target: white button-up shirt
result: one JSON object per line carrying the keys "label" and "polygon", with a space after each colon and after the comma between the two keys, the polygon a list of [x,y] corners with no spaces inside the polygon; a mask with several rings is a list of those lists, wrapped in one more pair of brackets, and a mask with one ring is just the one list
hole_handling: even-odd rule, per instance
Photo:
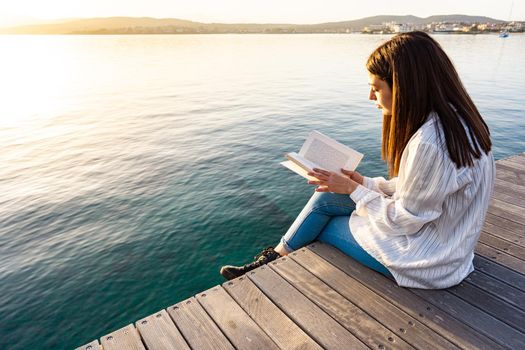
{"label": "white button-up shirt", "polygon": [[495,167],[492,153],[484,154],[478,159],[474,159],[474,167],[463,167],[458,169],[449,157],[443,135],[435,114],[432,113],[426,122],[411,138],[402,155],[398,177],[388,180],[381,177],[364,179],[363,186],[359,186],[350,196],[356,203],[356,208],[350,219],[350,228],[357,242],[370,254],[388,268],[400,286],[420,288],[445,288],[458,284],[474,270],[473,265],[474,249],[481,231],[492,192],[495,175]]}

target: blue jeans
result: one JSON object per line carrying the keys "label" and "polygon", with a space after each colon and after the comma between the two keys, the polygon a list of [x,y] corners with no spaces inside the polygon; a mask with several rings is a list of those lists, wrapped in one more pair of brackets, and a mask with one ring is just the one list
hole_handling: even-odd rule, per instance
{"label": "blue jeans", "polygon": [[332,245],[359,262],[387,276],[392,276],[387,268],[366,252],[355,240],[350,230],[349,223],[350,216],[355,207],[354,203],[348,195],[337,194],[326,192],[315,192],[314,194],[285,234],[281,239],[281,242],[288,253],[301,248],[316,240]]}

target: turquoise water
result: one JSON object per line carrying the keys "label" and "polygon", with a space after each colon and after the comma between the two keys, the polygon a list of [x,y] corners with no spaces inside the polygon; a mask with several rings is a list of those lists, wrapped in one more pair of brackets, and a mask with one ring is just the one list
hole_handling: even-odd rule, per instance
{"label": "turquoise water", "polygon": [[[366,154],[358,170],[370,176],[385,175],[386,169],[380,160],[380,114],[368,97],[367,75],[363,65],[369,52],[389,36],[353,35],[170,35],[162,36],[0,36],[0,92],[3,100],[0,106],[0,202],[0,349],[49,349],[74,348],[224,281],[217,271],[222,264],[246,262],[262,248],[276,243],[313,191],[304,180],[278,165],[284,152],[297,151],[310,130],[317,129]],[[443,35],[435,37],[452,57],[465,84],[491,128],[497,159],[525,151],[525,70],[519,69],[525,56],[525,35],[514,35],[502,40],[495,35],[461,36]]]}

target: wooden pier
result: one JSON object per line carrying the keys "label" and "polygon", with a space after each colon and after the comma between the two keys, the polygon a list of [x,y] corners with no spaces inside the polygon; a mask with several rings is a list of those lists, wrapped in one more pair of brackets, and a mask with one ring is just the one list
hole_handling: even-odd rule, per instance
{"label": "wooden pier", "polygon": [[497,161],[497,175],[493,198],[477,248],[474,262],[476,270],[460,284],[445,290],[427,290],[400,288],[390,279],[361,265],[331,246],[317,242],[265,266],[258,268],[247,275],[214,287],[109,334],[78,348],[87,350],[134,349],[334,349],[525,349],[525,153]]}

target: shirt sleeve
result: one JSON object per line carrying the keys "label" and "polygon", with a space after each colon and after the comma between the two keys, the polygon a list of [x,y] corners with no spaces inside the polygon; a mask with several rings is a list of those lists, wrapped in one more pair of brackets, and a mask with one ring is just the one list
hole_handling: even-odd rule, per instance
{"label": "shirt sleeve", "polygon": [[396,185],[399,177],[395,177],[387,181],[384,177],[376,177],[372,178],[364,176],[363,179],[363,186],[373,191],[378,192],[386,196],[392,196],[396,190]]}
{"label": "shirt sleeve", "polygon": [[405,151],[407,153],[403,171],[400,171],[400,175],[397,181],[397,189],[392,198],[386,197],[371,189],[360,185],[350,196],[356,203],[356,212],[358,216],[368,217],[370,224],[375,231],[388,235],[408,235],[416,233],[427,223],[433,221],[441,215],[443,204],[448,195],[457,190],[456,178],[455,174],[456,170],[455,166],[443,152],[439,151],[437,145],[426,143],[419,143],[414,145],[409,145]]}

